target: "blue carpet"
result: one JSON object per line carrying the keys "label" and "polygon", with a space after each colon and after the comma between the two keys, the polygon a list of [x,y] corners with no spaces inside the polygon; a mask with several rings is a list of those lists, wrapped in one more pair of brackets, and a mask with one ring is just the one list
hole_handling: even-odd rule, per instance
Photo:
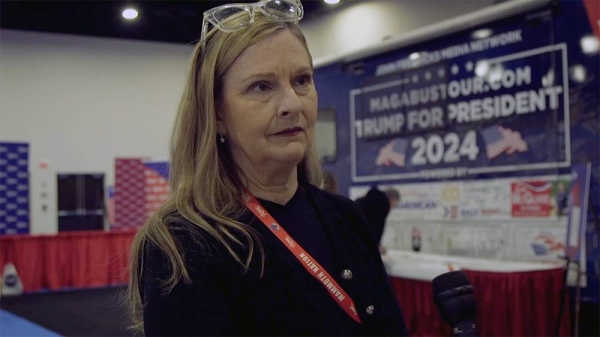
{"label": "blue carpet", "polygon": [[35,336],[44,337],[60,337],[60,335],[27,320],[21,317],[0,309],[0,336],[5,337],[19,337],[23,336],[31,337]]}
{"label": "blue carpet", "polygon": [[123,336],[132,337],[134,333],[127,329],[129,322],[126,310],[123,304],[124,287],[106,287],[105,288],[85,289],[66,291],[31,293],[13,297],[3,297],[0,301],[0,309],[4,310],[50,330],[61,336],[76,337],[86,336],[91,337]]}

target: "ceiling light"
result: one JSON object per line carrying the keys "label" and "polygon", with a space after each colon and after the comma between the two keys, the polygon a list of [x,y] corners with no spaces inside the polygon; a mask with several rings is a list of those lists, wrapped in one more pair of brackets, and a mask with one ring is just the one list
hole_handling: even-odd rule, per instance
{"label": "ceiling light", "polygon": [[488,68],[489,70],[487,73],[487,79],[488,83],[494,83],[500,81],[502,78],[504,68],[499,64],[492,67]]}
{"label": "ceiling light", "polygon": [[490,29],[480,29],[475,31],[471,34],[471,35],[473,39],[480,39],[488,37],[492,35],[492,30]]}
{"label": "ceiling light", "polygon": [[582,50],[585,54],[595,54],[599,49],[599,43],[598,39],[594,36],[590,35],[588,35],[581,38],[580,43]]}
{"label": "ceiling light", "polygon": [[587,76],[587,72],[585,67],[581,65],[577,64],[573,65],[570,69],[570,75],[572,80],[577,83],[582,83],[586,80]]}
{"label": "ceiling light", "polygon": [[129,20],[134,19],[138,16],[138,12],[134,9],[130,8],[126,9],[122,12],[122,15],[124,18]]}
{"label": "ceiling light", "polygon": [[338,2],[341,0],[324,0],[325,3],[333,5],[334,4],[340,3]]}
{"label": "ceiling light", "polygon": [[488,73],[490,69],[490,65],[488,61],[482,60],[484,61],[478,61],[476,66],[475,69],[475,74],[479,77],[485,77]]}

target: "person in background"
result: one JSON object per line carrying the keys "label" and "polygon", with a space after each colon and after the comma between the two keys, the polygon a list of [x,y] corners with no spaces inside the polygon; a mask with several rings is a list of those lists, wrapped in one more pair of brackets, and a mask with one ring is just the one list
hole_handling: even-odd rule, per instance
{"label": "person in background", "polygon": [[566,182],[562,181],[558,181],[556,184],[556,202],[557,216],[563,216],[568,215],[569,209],[569,193],[570,193],[569,189],[565,187]]}
{"label": "person in background", "polygon": [[356,202],[363,211],[370,225],[375,238],[380,248],[381,253],[385,253],[385,248],[380,245],[387,217],[391,209],[395,208],[400,199],[400,194],[395,188],[387,188],[382,191],[377,188],[377,186],[373,186],[363,197],[356,199]]}
{"label": "person in background", "polygon": [[132,244],[128,295],[132,319],[147,336],[264,335],[288,336],[407,335],[404,320],[365,217],[353,201],[317,188],[324,182],[313,144],[318,105],[312,60],[305,38],[297,24],[304,14],[298,0],[264,0],[256,3],[220,6],[205,12],[201,38],[195,48],[189,73],[172,134],[170,155],[171,193],[168,201],[141,227]]}

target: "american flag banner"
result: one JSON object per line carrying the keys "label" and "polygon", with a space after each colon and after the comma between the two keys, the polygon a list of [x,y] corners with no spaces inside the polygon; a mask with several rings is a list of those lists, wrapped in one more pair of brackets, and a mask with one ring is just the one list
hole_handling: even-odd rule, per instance
{"label": "american flag banner", "polygon": [[378,155],[376,159],[376,166],[386,166],[395,165],[399,167],[404,167],[405,165],[406,152],[408,144],[408,140],[397,138],[388,143],[380,149]]}
{"label": "american flag banner", "polygon": [[114,223],[110,224],[112,229],[120,229],[135,228],[144,224],[150,214],[151,214],[163,204],[167,197],[169,192],[168,181],[168,162],[164,161],[153,161],[142,158],[116,158],[115,169],[114,208]]}
{"label": "american flag banner", "polygon": [[144,163],[145,167],[145,183],[146,203],[145,205],[147,214],[150,214],[156,211],[159,207],[163,205],[167,198],[170,191],[168,180],[169,172],[169,166],[167,161],[148,161]]}
{"label": "american flag banner", "polygon": [[495,158],[501,154],[504,153],[510,154],[516,151],[520,152],[524,152],[528,151],[527,143],[523,140],[520,133],[498,125],[496,125],[483,129],[482,134],[486,146],[487,158],[490,159]]}
{"label": "american flag banner", "polygon": [[117,228],[121,229],[134,228],[141,226],[145,221],[147,216],[145,208],[145,168],[142,158],[118,158],[115,163],[115,189],[114,193],[115,213],[114,223],[111,228],[113,229]]}
{"label": "american flag banner", "polygon": [[2,142],[0,145],[0,235],[11,234],[25,234],[29,233],[29,175],[28,171],[29,161],[29,145],[26,143],[14,143]]}

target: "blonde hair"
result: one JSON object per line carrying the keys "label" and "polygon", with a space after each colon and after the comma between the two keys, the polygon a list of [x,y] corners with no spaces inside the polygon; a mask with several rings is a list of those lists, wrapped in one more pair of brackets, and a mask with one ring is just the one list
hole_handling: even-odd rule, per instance
{"label": "blonde hair", "polygon": [[323,179],[324,177],[323,184],[322,189],[323,189],[331,193],[337,194],[338,192],[338,183],[337,179],[334,174],[330,171],[326,170],[323,170]]}
{"label": "blonde hair", "polygon": [[[144,251],[147,244],[152,244],[162,251],[167,258],[170,277],[163,281],[166,293],[170,291],[180,282],[190,283],[191,279],[182,251],[169,226],[183,218],[222,244],[234,260],[247,270],[257,249],[263,262],[259,265],[264,269],[264,253],[260,239],[250,227],[237,221],[246,209],[240,195],[245,188],[226,146],[217,145],[217,117],[216,112],[222,98],[223,79],[235,60],[250,46],[283,30],[290,30],[302,43],[308,52],[306,41],[299,27],[293,23],[276,21],[256,13],[254,22],[245,29],[230,34],[214,29],[208,33],[206,47],[202,48],[201,43],[197,43],[192,57],[188,76],[172,132],[170,152],[170,176],[171,194],[168,200],[143,226],[133,240],[130,257],[130,276],[127,298],[134,329],[141,330],[143,324],[142,317],[143,300],[141,292],[144,267]],[[322,174],[317,155],[312,147],[298,167],[298,179],[318,186],[322,185]],[[249,254],[241,257],[234,249],[236,244]]]}

